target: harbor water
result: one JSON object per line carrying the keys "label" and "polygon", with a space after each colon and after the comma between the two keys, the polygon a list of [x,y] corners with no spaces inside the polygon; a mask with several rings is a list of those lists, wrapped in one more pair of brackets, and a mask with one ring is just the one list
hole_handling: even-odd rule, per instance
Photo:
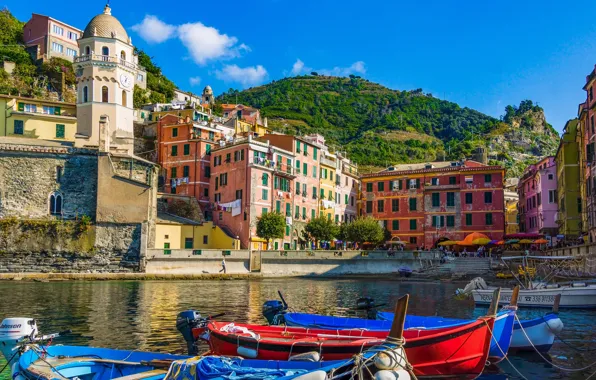
{"label": "harbor water", "polygon": [[[366,279],[334,279],[267,278],[261,279],[218,281],[163,281],[27,282],[0,282],[0,319],[19,316],[36,318],[42,334],[72,329],[72,334],[55,341],[54,344],[70,344],[127,349],[155,351],[185,354],[186,345],[174,326],[177,313],[186,309],[195,309],[206,315],[226,312],[222,320],[262,324],[266,322],[261,315],[261,307],[264,301],[277,298],[277,291],[281,290],[293,310],[315,313],[341,315],[350,314],[357,298],[361,296],[373,297],[377,303],[387,303],[381,310],[390,310],[399,296],[407,293],[411,294],[409,313],[419,315],[439,315],[458,318],[470,318],[481,315],[487,310],[475,308],[472,300],[454,300],[453,295],[458,286],[448,283],[406,283],[392,280]],[[592,325],[596,318],[596,311],[574,310],[562,310],[560,316],[566,326],[546,358],[558,366],[569,368],[585,367],[596,359],[596,332]],[[510,363],[505,361],[497,366],[489,367],[482,379],[522,379],[518,372],[528,379],[585,379],[596,370],[592,368],[582,372],[564,372],[547,363],[537,355],[509,356]],[[547,310],[522,310],[518,313],[521,319],[542,316]],[[0,379],[10,379],[10,373],[5,369]],[[6,362],[1,358],[0,370]]]}

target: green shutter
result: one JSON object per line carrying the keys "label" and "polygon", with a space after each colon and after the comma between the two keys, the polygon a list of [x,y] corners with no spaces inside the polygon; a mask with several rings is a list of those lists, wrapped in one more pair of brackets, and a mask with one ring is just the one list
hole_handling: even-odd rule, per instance
{"label": "green shutter", "polygon": [[345,203],[347,206],[349,202],[349,198],[347,194],[345,194]]}
{"label": "green shutter", "polygon": [[61,115],[61,108],[59,107],[54,107],[54,115]]}
{"label": "green shutter", "polygon": [[431,226],[434,227],[438,226],[437,225],[437,217],[433,215],[432,218],[432,222]]}
{"label": "green shutter", "polygon": [[281,203],[278,199],[278,201],[276,201],[276,212],[280,213],[281,209]]}
{"label": "green shutter", "polygon": [[315,217],[315,210],[313,209],[311,209],[311,219],[314,219]]}
{"label": "green shutter", "polygon": [[61,124],[56,124],[56,138],[65,138],[65,125]]}
{"label": "green shutter", "polygon": [[399,220],[393,220],[392,223],[392,228],[394,231],[399,230]]}
{"label": "green shutter", "polygon": [[401,190],[402,190],[402,180],[400,180],[402,179],[398,180],[398,189]]}
{"label": "green shutter", "polygon": [[417,223],[416,219],[411,219],[410,222],[410,230],[416,230],[417,228]]}
{"label": "green shutter", "polygon": [[185,144],[184,147],[184,155],[189,155],[190,153],[190,144]]}
{"label": "green shutter", "polygon": [[419,189],[420,187],[420,180],[418,177],[416,180],[416,189]]}
{"label": "green shutter", "polygon": [[291,216],[291,205],[290,203],[286,203],[286,216]]}
{"label": "green shutter", "polygon": [[314,160],[317,160],[317,148],[315,147],[313,147],[313,154]]}
{"label": "green shutter", "polygon": [[24,103],[20,102],[18,104],[18,111],[24,111]]}

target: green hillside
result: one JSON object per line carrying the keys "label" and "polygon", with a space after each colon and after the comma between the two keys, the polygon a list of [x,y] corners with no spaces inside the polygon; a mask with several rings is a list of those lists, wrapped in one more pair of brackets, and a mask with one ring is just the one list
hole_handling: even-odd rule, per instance
{"label": "green hillside", "polygon": [[471,155],[478,146],[486,146],[492,159],[511,168],[512,175],[518,175],[520,162],[532,161],[539,156],[552,154],[558,143],[558,134],[544,119],[543,110],[529,101],[525,101],[518,107],[508,106],[505,121],[499,120],[455,103],[438,99],[420,89],[412,91],[394,90],[355,76],[348,78],[317,76],[287,78],[243,91],[231,90],[219,96],[218,101],[224,103],[238,102],[260,108],[263,116],[268,117],[269,125],[279,131],[291,134],[321,133],[337,149],[346,150],[354,161],[363,166],[382,167],[394,163],[416,162],[446,159],[457,159]]}

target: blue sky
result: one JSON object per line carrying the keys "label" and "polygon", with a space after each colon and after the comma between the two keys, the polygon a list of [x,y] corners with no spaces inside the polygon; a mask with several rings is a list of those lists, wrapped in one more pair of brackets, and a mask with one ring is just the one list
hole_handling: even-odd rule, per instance
{"label": "blue sky", "polygon": [[[198,93],[209,83],[217,94],[229,88],[244,88],[297,73],[314,71],[342,75],[353,73],[395,89],[421,89],[434,95],[497,117],[507,104],[517,104],[524,99],[531,99],[544,107],[548,121],[560,131],[568,119],[576,116],[578,104],[586,98],[582,88],[586,76],[596,65],[596,1],[583,0],[573,3],[546,0],[502,1],[376,1],[328,0],[292,2],[285,0],[248,1],[179,1],[171,3],[131,0],[111,0],[112,14],[120,20],[132,37],[134,45],[144,49],[173,81],[182,89]],[[92,16],[103,11],[104,1],[78,2],[57,7],[55,2],[25,1],[4,4],[19,19],[26,21],[32,12],[46,14],[83,29]]]}

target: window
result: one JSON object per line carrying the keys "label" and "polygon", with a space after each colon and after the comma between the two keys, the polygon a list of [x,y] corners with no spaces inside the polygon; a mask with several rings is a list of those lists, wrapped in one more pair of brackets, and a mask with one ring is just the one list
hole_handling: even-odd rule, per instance
{"label": "window", "polygon": [[410,237],[409,242],[410,240],[410,244],[417,244],[417,237]]}
{"label": "window", "polygon": [[309,175],[308,174],[308,167],[307,163],[303,163],[303,167],[302,165],[303,171],[302,169],[303,173],[301,173],[305,176]]}
{"label": "window", "polygon": [[60,215],[62,214],[63,202],[63,198],[61,194],[57,192],[55,192],[50,194],[49,201],[49,210],[51,215]]}
{"label": "window", "polygon": [[186,155],[190,155],[190,144],[184,144],[183,149],[183,154]]}
{"label": "window", "polygon": [[189,171],[190,167],[188,165],[184,165],[186,166],[183,166],[183,177],[188,177],[189,175]]}
{"label": "window", "polygon": [[392,230],[396,231],[399,230],[399,220],[393,220],[392,223]]}
{"label": "window", "polygon": [[102,102],[106,103],[110,101],[109,100],[108,87],[106,86],[102,86],[102,91],[101,89],[102,95]]}
{"label": "window", "polygon": [[301,151],[301,143],[300,141],[296,141],[296,153],[300,153]]}
{"label": "window", "polygon": [[431,185],[435,186],[438,185],[439,185],[439,179],[437,178],[432,178],[431,181]]}
{"label": "window", "polygon": [[386,183],[382,182],[378,182],[377,186],[378,188],[378,190],[379,192],[384,191],[384,184]]}
{"label": "window", "polygon": [[266,173],[264,173],[262,177],[262,185],[268,186],[268,174]]}
{"label": "window", "polygon": [[186,249],[192,249],[193,247],[193,238],[185,238],[185,242],[184,247]]}
{"label": "window", "polygon": [[345,194],[344,197],[344,202],[347,206],[349,203],[349,198],[348,194]]}
{"label": "window", "polygon": [[177,137],[178,135],[178,128],[174,127],[176,128],[172,128],[172,137]]}
{"label": "window", "polygon": [[311,219],[315,219],[315,210],[313,209],[311,209]]}
{"label": "window", "polygon": [[61,124],[56,124],[56,138],[61,138],[61,139],[65,138],[65,125]]}
{"label": "window", "polygon": [[303,144],[304,150],[304,155],[307,156],[308,154],[308,147],[305,143]]}
{"label": "window", "polygon": [[102,55],[107,57],[108,55],[109,57],[109,48],[107,46],[103,46],[105,47],[102,47]]}
{"label": "window", "polygon": [[350,205],[353,206],[354,206],[354,197],[352,197],[354,196],[350,197]]}
{"label": "window", "polygon": [[22,120],[14,120],[14,129],[13,133],[17,135],[23,135],[24,133],[24,121]]}
{"label": "window", "polygon": [[122,106],[127,107],[127,92],[124,90],[122,90],[122,95],[121,93],[122,99]]}
{"label": "window", "polygon": [[367,201],[366,204],[366,212],[369,214],[373,212],[373,202],[371,201]]}
{"label": "window", "polygon": [[262,200],[268,200],[268,190],[266,189],[262,189]]}
{"label": "window", "polygon": [[63,53],[63,45],[59,44],[55,42],[52,42],[52,50],[59,53]]}
{"label": "window", "polygon": [[316,186],[313,186],[312,191],[313,200],[314,199],[318,198],[317,197],[317,190]]}
{"label": "window", "polygon": [[448,192],[447,195],[447,207],[454,207],[455,205],[455,193],[453,192]]}
{"label": "window", "polygon": [[286,216],[291,217],[291,205],[288,201],[288,203],[286,203]]}
{"label": "window", "polygon": [[410,179],[409,182],[409,189],[418,189],[420,186],[420,179]]}
{"label": "window", "polygon": [[320,191],[320,197],[321,199],[325,199],[325,193],[323,188],[321,188]]}
{"label": "window", "polygon": [[63,167],[61,166],[57,166],[56,169],[56,182],[59,183],[60,183],[63,171]]}
{"label": "window", "polygon": [[332,170],[330,173],[330,180],[333,181],[334,177],[334,173]]}
{"label": "window", "polygon": [[59,107],[43,106],[42,108],[42,112],[43,114],[52,115],[60,115],[60,109]]}
{"label": "window", "polygon": [[307,184],[305,183],[303,184],[302,185],[302,196],[305,197],[307,196]]}
{"label": "window", "polygon": [[384,212],[384,205],[385,201],[383,200],[378,200],[377,202],[377,206],[378,212]]}
{"label": "window", "polygon": [[313,147],[313,156],[314,160],[317,160],[317,155],[318,151],[316,147]]}
{"label": "window", "polygon": [[171,148],[171,156],[177,156],[177,150],[178,146],[177,145],[173,145]]}
{"label": "window", "polygon": [[583,212],[582,211],[582,199],[578,197],[577,200],[577,208],[579,213]]}
{"label": "window", "polygon": [[69,48],[67,48],[67,53],[66,51],[67,56],[70,56],[75,57],[77,54],[76,50]]}
{"label": "window", "polygon": [[54,34],[62,36],[63,34],[64,36],[64,29],[61,27],[55,24],[53,24],[53,28],[52,30]]}
{"label": "window", "polygon": [[541,193],[539,193],[541,192],[537,193],[537,205],[540,206],[541,204]]}
{"label": "window", "polygon": [[315,166],[313,166],[313,172],[312,170],[313,178],[315,178],[317,177],[317,167]]}
{"label": "window", "polygon": [[493,197],[491,196],[493,195],[492,192],[485,192],[484,194],[484,198],[485,204],[491,204],[492,202]]}
{"label": "window", "polygon": [[87,46],[85,48],[85,53],[86,55],[90,55],[90,48],[91,47]]}
{"label": "window", "polygon": [[447,227],[454,227],[455,223],[455,216],[453,215],[447,215],[446,220],[447,224],[446,222]]}
{"label": "window", "polygon": [[306,220],[305,219],[307,218],[306,211],[306,207],[303,207],[302,210],[302,219]]}
{"label": "window", "polygon": [[417,199],[415,198],[409,198],[409,210],[412,211],[416,211],[417,207]]}
{"label": "window", "polygon": [[432,207],[439,207],[440,205],[440,193],[432,193]]}
{"label": "window", "polygon": [[[449,184],[452,185],[456,184],[456,178],[455,176],[451,176],[450,178],[449,176]],[[467,184],[467,180],[466,178],[466,182]]]}
{"label": "window", "polygon": [[472,204],[473,202],[473,193],[465,193],[465,203],[468,204]]}
{"label": "window", "polygon": [[70,39],[76,41],[78,38],[78,34],[74,32],[68,31],[67,35],[68,39]]}
{"label": "window", "polygon": [[267,214],[268,210],[268,208],[262,208],[262,215],[263,215]]}
{"label": "window", "polygon": [[485,174],[484,177],[484,182],[487,183],[491,183],[492,181],[492,175],[490,174]]}
{"label": "window", "polygon": [[204,188],[204,192],[203,196],[206,197],[210,196],[209,195],[209,190],[208,188]]}
{"label": "window", "polygon": [[177,169],[176,167],[172,167],[171,170],[171,176],[172,180],[173,178],[177,178]]}
{"label": "window", "polygon": [[242,189],[238,189],[240,190],[236,190],[235,194],[236,198],[234,199],[238,200],[242,200],[242,197],[243,193]]}
{"label": "window", "polygon": [[410,222],[410,230],[416,230],[417,228],[417,220],[415,219],[411,219]]}
{"label": "window", "polygon": [[120,54],[120,58],[122,61],[126,61],[126,54],[124,50],[122,50]]}
{"label": "window", "polygon": [[396,212],[399,211],[399,199],[392,199],[392,212]]}
{"label": "window", "polygon": [[373,190],[373,183],[367,183],[366,186],[366,191],[368,192],[372,192]]}
{"label": "window", "polygon": [[87,103],[88,101],[88,88],[89,87],[85,86],[83,88],[83,103]]}
{"label": "window", "polygon": [[223,174],[220,174],[220,185],[222,186],[227,185],[227,177],[228,179],[227,175],[229,174],[225,173],[221,173]]}
{"label": "window", "polygon": [[552,173],[549,173],[548,176],[548,180],[553,180],[554,176]]}
{"label": "window", "polygon": [[465,214],[465,222],[466,226],[471,226],[472,224],[472,214]]}
{"label": "window", "polygon": [[489,213],[485,214],[485,219],[486,225],[492,225],[493,223],[493,217],[492,213]]}
{"label": "window", "polygon": [[21,111],[35,113],[37,112],[37,106],[33,104],[19,103],[18,104],[18,111]]}
{"label": "window", "polygon": [[557,198],[556,190],[549,190],[549,203],[555,203]]}

